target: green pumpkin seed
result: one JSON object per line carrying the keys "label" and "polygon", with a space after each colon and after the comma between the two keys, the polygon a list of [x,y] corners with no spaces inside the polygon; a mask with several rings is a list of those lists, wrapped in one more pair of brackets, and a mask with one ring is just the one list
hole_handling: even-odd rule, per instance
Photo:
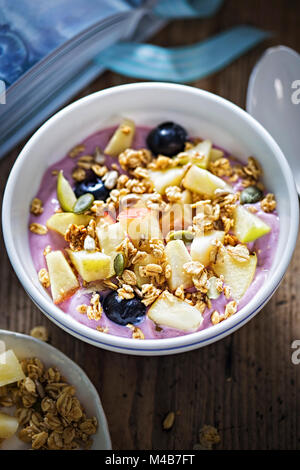
{"label": "green pumpkin seed", "polygon": [[122,253],[118,253],[114,259],[114,269],[117,276],[121,276],[123,273],[125,266],[125,258],[123,254]]}
{"label": "green pumpkin seed", "polygon": [[186,230],[178,230],[180,231],[175,231],[170,234],[169,238],[170,242],[172,240],[178,240],[178,239],[183,241],[186,243],[191,243],[191,242],[194,238],[195,234],[193,232]]}
{"label": "green pumpkin seed", "polygon": [[220,293],[217,289],[216,285],[217,279],[218,278],[214,276],[210,278],[208,282],[209,282],[209,286],[208,290],[207,295],[209,299],[213,300],[217,299],[220,295]]}
{"label": "green pumpkin seed", "polygon": [[263,194],[262,192],[257,186],[253,185],[246,188],[241,192],[240,199],[241,204],[251,204],[255,203],[259,201],[263,198]]}
{"label": "green pumpkin seed", "polygon": [[94,196],[92,194],[88,193],[86,193],[79,197],[74,205],[73,210],[74,213],[77,214],[81,214],[88,210],[92,205],[94,200]]}

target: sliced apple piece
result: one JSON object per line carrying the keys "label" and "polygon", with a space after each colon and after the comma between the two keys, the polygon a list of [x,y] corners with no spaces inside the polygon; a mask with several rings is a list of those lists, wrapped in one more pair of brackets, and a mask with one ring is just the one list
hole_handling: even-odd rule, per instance
{"label": "sliced apple piece", "polygon": [[167,245],[165,249],[165,253],[167,258],[168,263],[171,268],[171,275],[168,281],[169,286],[171,290],[175,290],[182,285],[186,288],[192,287],[193,283],[190,275],[185,273],[183,269],[183,265],[191,261],[191,257],[183,241],[181,240],[171,240]]}
{"label": "sliced apple piece", "polygon": [[117,156],[126,149],[131,147],[135,132],[135,124],[132,120],[128,119],[124,119],[112,136],[107,145],[103,153],[113,156]]}
{"label": "sliced apple piece", "polygon": [[6,439],[12,437],[16,432],[18,428],[19,424],[18,419],[5,413],[0,412],[0,439]]}
{"label": "sliced apple piece", "polygon": [[67,249],[68,254],[73,264],[80,275],[84,281],[89,282],[99,280],[106,279],[110,277],[114,274],[112,263],[112,258],[104,253],[98,252],[88,252],[84,250],[78,251],[74,251]]}
{"label": "sliced apple piece", "polygon": [[251,213],[245,208],[239,205],[235,207],[234,218],[234,225],[233,229],[234,233],[240,242],[245,243],[251,242],[265,235],[271,231],[271,227],[268,225],[257,216]]}
{"label": "sliced apple piece", "polygon": [[221,231],[213,231],[208,234],[201,236],[196,236],[191,244],[191,248],[190,253],[193,261],[198,261],[205,266],[208,266],[210,263],[210,256],[211,252],[214,248],[216,242],[220,240],[223,244],[225,232]]}
{"label": "sliced apple piece", "polygon": [[0,387],[16,382],[25,378],[25,376],[20,363],[17,358],[13,350],[8,350],[0,354]]}
{"label": "sliced apple piece", "polygon": [[224,181],[207,170],[198,167],[194,165],[188,170],[183,181],[183,185],[185,188],[203,195],[206,195],[210,197],[214,196],[216,190],[218,189],[232,191],[232,188]]}
{"label": "sliced apple piece", "polygon": [[190,191],[186,189],[183,192],[182,190],[181,201],[184,204],[192,204],[192,195]]}
{"label": "sliced apple piece", "polygon": [[159,217],[158,213],[147,208],[134,208],[125,209],[126,210],[119,214],[119,220],[122,227],[128,235],[131,240],[136,247],[139,243],[141,239],[148,240],[152,238],[162,239],[162,234],[160,228]]}
{"label": "sliced apple piece", "polygon": [[190,163],[194,164],[202,168],[207,169],[210,159],[210,155],[212,147],[212,142],[208,140],[204,140],[188,150],[178,154],[174,160],[180,165]]}
{"label": "sliced apple piece", "polygon": [[173,230],[177,231],[186,229],[192,225],[193,219],[193,211],[191,205],[188,203],[177,203],[175,204],[171,204],[168,211],[163,212],[161,219],[161,224],[163,236],[166,237],[169,232]]}
{"label": "sliced apple piece", "polygon": [[201,325],[203,318],[199,310],[169,293],[163,293],[151,306],[148,312],[148,317],[158,325],[174,328],[184,331],[190,331],[197,330]]}
{"label": "sliced apple piece", "polygon": [[120,223],[114,223],[110,225],[98,226],[96,229],[97,236],[99,241],[101,250],[107,255],[112,255],[115,251],[118,245],[123,241],[126,236],[126,232]]}
{"label": "sliced apple piece", "polygon": [[230,287],[232,298],[238,301],[242,298],[253,280],[255,274],[257,262],[257,258],[256,254],[250,255],[249,260],[241,262],[234,259],[228,252],[225,247],[217,258],[216,263],[212,267],[213,271],[219,276],[223,275],[225,283]]}
{"label": "sliced apple piece", "polygon": [[212,148],[210,154],[210,161],[213,162],[219,159],[224,157],[224,152],[222,150],[214,148]]}
{"label": "sliced apple piece", "polygon": [[79,287],[79,283],[72,269],[66,259],[62,251],[59,250],[50,252],[46,256],[46,260],[49,274],[51,291],[54,303],[57,304],[62,302],[72,295]]}
{"label": "sliced apple piece", "polygon": [[57,213],[53,215],[48,219],[46,224],[49,230],[53,230],[60,234],[64,236],[66,231],[70,224],[80,225],[84,225],[84,226],[88,225],[92,217],[88,215],[81,215],[65,212],[67,213]]}
{"label": "sliced apple piece", "polygon": [[63,171],[61,170],[58,175],[57,182],[57,197],[61,207],[63,211],[68,212],[72,212],[75,204],[77,200],[76,196],[70,184],[63,174]]}
{"label": "sliced apple piece", "polygon": [[153,183],[156,191],[160,193],[160,194],[164,194],[165,190],[168,186],[175,186],[180,184],[186,170],[185,167],[179,167],[175,168],[170,168],[162,171],[158,171],[148,170],[148,174],[150,179]]}

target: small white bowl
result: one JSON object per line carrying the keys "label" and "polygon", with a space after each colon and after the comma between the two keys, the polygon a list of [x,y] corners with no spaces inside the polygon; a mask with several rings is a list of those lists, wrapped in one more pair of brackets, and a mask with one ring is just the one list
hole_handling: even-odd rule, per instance
{"label": "small white bowl", "polygon": [[[295,246],[298,230],[298,198],[291,170],[282,152],[270,134],[253,118],[240,108],[228,101],[205,91],[182,85],[159,83],[141,83],[119,86],[95,93],[71,104],[53,116],[38,130],[24,147],[13,168],[8,180],[3,203],[3,230],[6,247],[12,264],[16,273],[28,294],[45,315],[66,331],[80,339],[99,347],[128,354],[145,355],[161,355],[177,353],[198,348],[214,342],[226,336],[239,328],[247,322],[265,305],[277,288],[288,266]],[[52,301],[39,283],[30,253],[28,239],[28,221],[30,202],[36,194],[46,168],[63,157],[69,149],[97,130],[119,122],[121,115],[134,119],[137,124],[153,126],[161,122],[170,120],[178,122],[188,130],[189,134],[211,139],[216,144],[228,150],[245,162],[249,155],[255,156],[264,168],[264,180],[267,188],[276,195],[280,220],[280,235],[272,267],[267,280],[250,302],[235,315],[213,327],[181,337],[142,341],[114,336],[93,330],[77,322],[54,305]]]}
{"label": "small white bowl", "polygon": [[[94,386],[82,369],[60,351],[46,343],[29,336],[18,333],[0,330],[0,341],[4,341],[6,350],[13,349],[18,359],[37,357],[48,367],[55,366],[60,370],[70,384],[75,386],[76,390],[76,395],[85,408],[88,416],[96,416],[98,423],[98,432],[93,437],[93,445],[91,450],[111,450],[111,442],[106,419],[98,393]],[[18,450],[27,449],[28,445],[19,440],[17,436],[13,437],[4,441],[1,447],[2,450]],[[10,412],[9,408],[6,412]]]}

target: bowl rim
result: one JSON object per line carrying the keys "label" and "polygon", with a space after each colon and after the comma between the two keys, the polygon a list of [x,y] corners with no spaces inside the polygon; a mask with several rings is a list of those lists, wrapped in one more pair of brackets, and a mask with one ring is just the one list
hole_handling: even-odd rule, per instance
{"label": "bowl rim", "polygon": [[[198,347],[216,341],[229,334],[250,320],[266,303],[278,287],[289,265],[296,243],[298,232],[299,214],[298,197],[292,172],[284,155],[276,142],[266,129],[248,113],[233,103],[213,93],[186,85],[155,82],[144,82],[116,86],[98,91],[80,99],[63,108],[46,121],[33,135],[22,149],[13,166],[6,185],[3,201],[2,220],[4,239],[7,251],[12,265],[21,283],[29,296],[42,312],[49,318],[72,335],[96,346],[129,353],[170,353]],[[220,323],[209,328],[181,336],[161,339],[146,339],[142,341],[103,333],[81,324],[65,313],[48,298],[44,298],[38,290],[32,283],[30,277],[23,268],[12,240],[11,212],[14,186],[17,180],[24,161],[28,158],[31,148],[39,139],[56,121],[64,119],[65,115],[104,96],[126,92],[128,90],[141,90],[150,88],[154,91],[169,90],[194,94],[218,103],[230,112],[234,113],[264,139],[276,158],[286,181],[291,214],[287,243],[276,268],[272,273],[267,286],[262,286],[254,297],[256,303],[250,312],[247,304],[235,315]]]}
{"label": "bowl rim", "polygon": [[48,343],[38,339],[32,336],[22,333],[0,329],[0,339],[2,335],[6,335],[12,337],[16,339],[36,343],[38,347],[46,350],[47,351],[52,351],[56,355],[60,357],[65,362],[69,363],[74,369],[78,375],[82,375],[89,384],[95,398],[95,405],[97,406],[99,415],[101,419],[101,426],[103,431],[104,443],[107,450],[112,450],[112,444],[108,426],[107,420],[99,394],[93,383],[84,370],[76,363],[59,349],[52,345]]}

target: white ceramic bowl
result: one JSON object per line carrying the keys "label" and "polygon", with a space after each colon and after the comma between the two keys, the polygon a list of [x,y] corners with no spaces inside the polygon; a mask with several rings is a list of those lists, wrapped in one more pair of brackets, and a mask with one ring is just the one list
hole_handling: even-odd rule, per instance
{"label": "white ceramic bowl", "polygon": [[[147,355],[160,355],[177,353],[198,348],[221,339],[239,328],[251,319],[264,306],[278,286],[288,266],[295,246],[298,229],[298,199],[291,171],[284,156],[275,141],[262,126],[247,113],[230,102],[208,92],[186,86],[161,83],[140,83],[120,86],[101,91],[74,102],[53,116],[36,132],[23,149],[14,166],[8,180],[3,203],[3,227],[5,242],[10,259],[15,271],[28,294],[44,314],[59,326],[78,338],[99,347],[128,354]],[[217,325],[202,331],[180,337],[164,339],[139,341],[98,332],[78,323],[55,306],[38,281],[36,272],[30,254],[28,240],[28,226],[29,206],[39,187],[42,176],[46,168],[63,157],[69,149],[97,130],[119,122],[121,115],[134,119],[138,124],[154,126],[163,121],[171,120],[181,123],[188,131],[190,135],[198,135],[210,139],[216,144],[225,148],[245,162],[249,155],[254,155],[263,166],[266,187],[276,195],[280,220],[280,235],[273,264],[266,282],[248,304],[235,315]]]}
{"label": "white ceramic bowl", "polygon": [[[4,341],[6,350],[13,349],[18,359],[37,357],[48,367],[54,366],[58,368],[66,378],[68,382],[76,387],[76,395],[85,408],[88,416],[96,416],[98,423],[98,431],[93,437],[93,445],[91,450],[111,450],[111,442],[106,419],[97,390],[82,369],[60,351],[52,346],[30,336],[18,333],[0,330],[0,341]],[[28,445],[19,440],[16,435],[4,441],[1,447],[4,450],[20,450],[27,449]],[[9,413],[12,411],[9,407],[6,411]]]}

